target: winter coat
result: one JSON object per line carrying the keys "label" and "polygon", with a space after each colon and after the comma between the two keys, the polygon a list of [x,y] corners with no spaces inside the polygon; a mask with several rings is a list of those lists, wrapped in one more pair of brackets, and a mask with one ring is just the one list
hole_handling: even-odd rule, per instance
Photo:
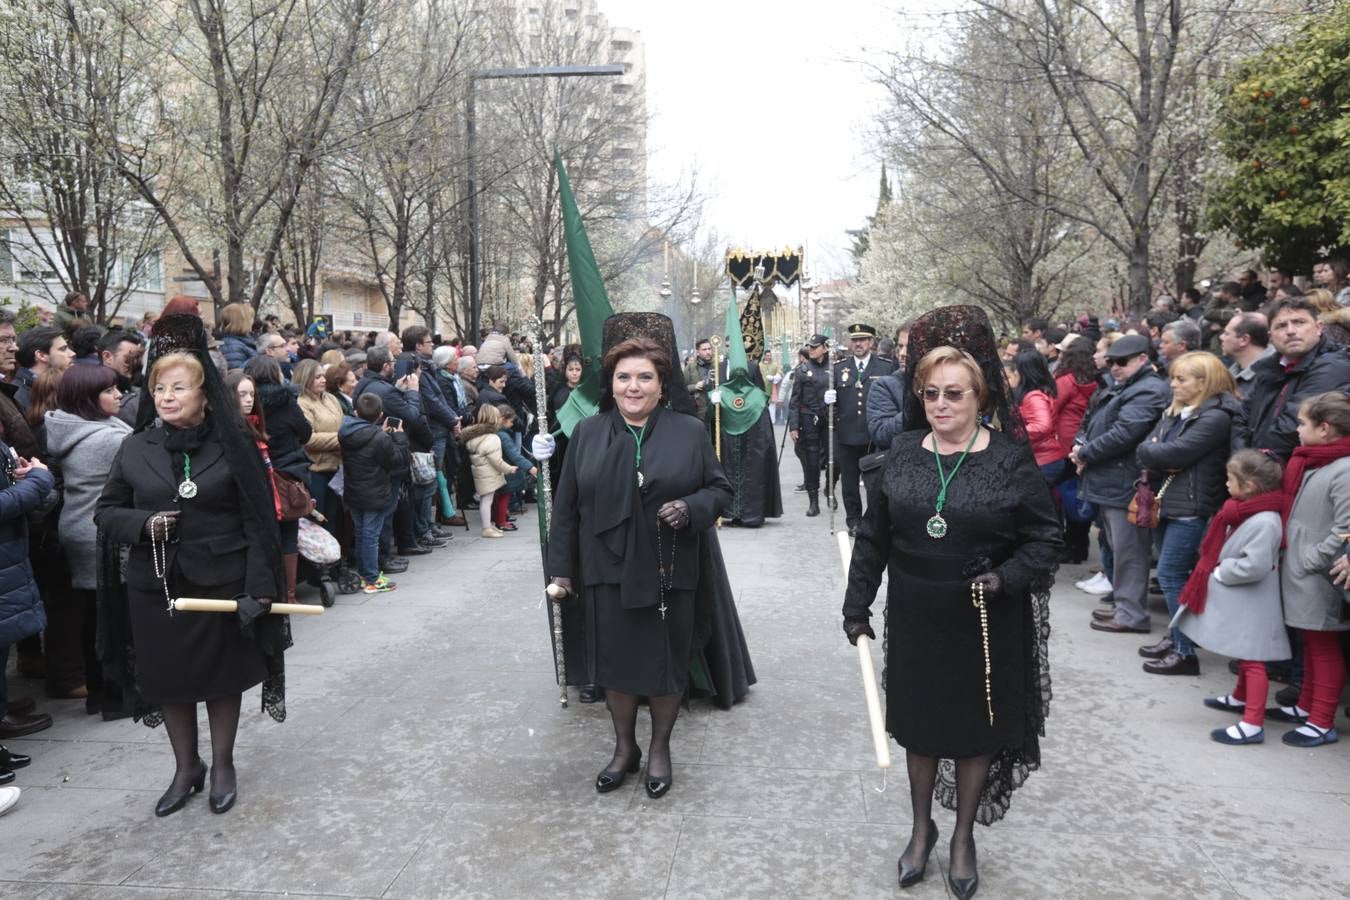
{"label": "winter coat", "polygon": [[379,426],[354,416],[347,416],[342,421],[338,434],[343,463],[344,503],[349,509],[361,511],[376,511],[386,509],[390,499],[391,475],[409,466],[407,436],[397,432],[391,434]]}
{"label": "winter coat", "polygon": [[368,390],[382,399],[384,416],[400,418],[411,449],[415,451],[428,452],[432,446],[432,435],[423,412],[419,393],[398,388],[393,378],[385,378],[368,370],[355,387],[352,398],[353,402]]}
{"label": "winter coat", "polygon": [[1271,449],[1286,460],[1299,442],[1297,434],[1297,411],[1302,401],[1320,393],[1344,389],[1350,382],[1350,355],[1324,337],[1315,347],[1287,372],[1278,353],[1260,359],[1251,366],[1256,376],[1244,393],[1246,424],[1244,446],[1260,449]]}
{"label": "winter coat", "polygon": [[445,395],[442,383],[438,378],[429,358],[420,357],[414,353],[406,352],[398,356],[395,372],[396,379],[410,373],[416,373],[419,377],[419,394],[421,406],[434,440],[442,439],[450,435],[458,421],[458,417],[452,405]]}
{"label": "winter coat", "polygon": [[1228,497],[1226,485],[1228,459],[1240,445],[1243,421],[1242,402],[1230,394],[1220,394],[1205,401],[1178,425],[1179,415],[1165,414],[1136,453],[1139,468],[1149,470],[1149,484],[1155,492],[1161,489],[1168,476],[1175,476],[1162,497],[1160,513],[1164,518],[1208,517],[1216,513]]}
{"label": "winter coat", "polygon": [[63,480],[63,502],[59,520],[60,541],[68,563],[72,587],[92,591],[97,588],[98,547],[94,515],[114,458],[123,441],[133,433],[133,429],[118,417],[90,421],[63,410],[53,410],[45,414],[47,448],[61,469]]}
{"label": "winter coat", "polygon": [[344,414],[340,403],[336,397],[326,391],[318,398],[308,393],[302,393],[297,402],[312,431],[304,449],[309,460],[309,470],[318,473],[331,473],[336,471],[343,461],[338,436]]}
{"label": "winter coat", "polygon": [[508,464],[517,467],[517,472],[506,475],[505,481],[507,490],[513,492],[526,490],[528,483],[528,471],[535,466],[521,451],[521,435],[509,430],[503,429],[497,432],[501,441],[503,457]]}
{"label": "winter coat", "polygon": [[16,385],[8,383],[0,383],[0,438],[25,458],[30,458],[38,454],[38,445],[31,428],[24,417],[24,412],[16,400],[18,389]]}
{"label": "winter coat", "polygon": [[[48,471],[35,469],[22,479],[15,482],[4,467],[0,467],[0,646],[7,646],[41,632],[46,626],[46,616],[30,562],[27,523],[28,514],[41,506],[54,487],[54,478]],[[0,452],[8,457],[10,447],[0,442]]]}
{"label": "winter coat", "polygon": [[1281,585],[1285,623],[1292,627],[1321,631],[1350,631],[1350,618],[1344,609],[1343,590],[1325,578],[1344,543],[1339,535],[1350,533],[1350,457],[1343,457],[1306,474],[1285,526],[1285,550],[1281,566]]}
{"label": "winter coat", "polygon": [[877,450],[888,449],[894,439],[903,429],[904,392],[905,388],[904,372],[897,370],[873,382],[867,397],[865,409],[868,431]]}
{"label": "winter coat", "polygon": [[1176,626],[1192,641],[1210,651],[1242,660],[1273,661],[1288,659],[1291,651],[1281,606],[1280,573],[1277,565],[1283,533],[1280,515],[1275,512],[1259,512],[1241,523],[1227,538],[1220,553],[1220,561],[1208,582],[1204,612],[1198,615],[1182,607],[1175,618]]}
{"label": "winter coat", "polygon": [[514,350],[511,346],[509,337],[498,332],[492,332],[480,342],[476,358],[478,365],[482,368],[490,365],[511,363],[515,364],[519,361]]}
{"label": "winter coat", "polygon": [[253,335],[242,336],[230,334],[224,337],[220,344],[219,348],[227,363],[227,368],[231,370],[244,368],[247,363],[259,353]]}
{"label": "winter coat", "polygon": [[1034,390],[1025,392],[1020,402],[1019,410],[1027,431],[1036,464],[1042,466],[1065,458],[1069,451],[1061,445],[1056,431],[1053,412],[1054,400],[1048,393],[1042,390]]}
{"label": "winter coat", "polygon": [[1333,311],[1320,314],[1318,318],[1323,325],[1323,334],[1332,342],[1344,348],[1350,347],[1350,308],[1341,307]]}
{"label": "winter coat", "polygon": [[1100,386],[1096,380],[1080,385],[1072,374],[1066,373],[1056,378],[1056,393],[1052,410],[1057,438],[1066,455],[1072,448],[1091,399]]}
{"label": "winter coat", "polygon": [[1126,509],[1134,492],[1134,485],[1139,469],[1136,459],[1136,450],[1149,434],[1170,401],[1170,386],[1147,364],[1129,379],[1095,393],[1076,440],[1079,448],[1079,458],[1086,466],[1080,477],[1079,497],[1111,508]]}
{"label": "winter coat", "polygon": [[476,424],[462,430],[461,437],[469,453],[475,494],[480,496],[492,493],[506,485],[505,475],[510,474],[511,464],[506,461],[503,455],[502,443],[495,427],[488,424]]}
{"label": "winter coat", "polygon": [[263,410],[268,438],[268,452],[273,468],[286,472],[302,480],[307,480],[309,461],[305,454],[305,446],[309,441],[313,430],[298,404],[295,390],[290,384],[260,383],[256,385],[257,401]]}

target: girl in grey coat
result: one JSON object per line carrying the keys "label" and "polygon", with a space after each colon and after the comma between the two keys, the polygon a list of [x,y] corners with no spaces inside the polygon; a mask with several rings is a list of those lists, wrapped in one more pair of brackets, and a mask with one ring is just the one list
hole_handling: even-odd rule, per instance
{"label": "girl in grey coat", "polygon": [[[1273,457],[1252,449],[1236,453],[1227,464],[1227,490],[1231,498],[1213,521],[1206,535],[1194,580],[1203,579],[1203,604],[1197,612],[1191,598],[1202,586],[1188,581],[1173,625],[1196,644],[1241,661],[1237,684],[1231,694],[1204,700],[1207,707],[1244,714],[1239,724],[1211,731],[1211,739],[1224,744],[1247,744],[1263,742],[1268,682],[1264,661],[1288,659],[1290,648],[1281,607],[1279,557],[1283,533],[1280,511],[1283,505],[1281,464]],[[1216,559],[1206,557],[1204,550],[1218,540],[1223,540]]]}

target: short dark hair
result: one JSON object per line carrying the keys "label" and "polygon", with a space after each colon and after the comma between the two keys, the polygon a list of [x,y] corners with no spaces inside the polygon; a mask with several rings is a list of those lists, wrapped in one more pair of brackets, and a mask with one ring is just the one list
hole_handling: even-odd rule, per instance
{"label": "short dark hair", "polygon": [[1203,296],[1200,290],[1194,287],[1190,287],[1181,291],[1181,297],[1183,301],[1188,299],[1197,305],[1203,301]]}
{"label": "short dark hair", "polygon": [[1171,323],[1177,321],[1178,317],[1175,313],[1169,310],[1153,309],[1144,317],[1145,323],[1150,327],[1160,329],[1164,328]]}
{"label": "short dark hair", "polygon": [[383,347],[372,347],[366,351],[366,362],[367,368],[371,370],[377,375],[381,374],[384,367],[393,361],[393,356],[387,348]]}
{"label": "short dark hair", "polygon": [[1240,297],[1242,292],[1242,287],[1237,281],[1229,281],[1219,284],[1218,291],[1235,298]]}
{"label": "short dark hair", "polygon": [[1301,297],[1305,296],[1305,291],[1295,283],[1291,282],[1280,286],[1278,290],[1284,294],[1286,298]]}
{"label": "short dark hair", "polygon": [[402,349],[406,352],[414,352],[418,344],[431,335],[430,329],[422,325],[412,325],[404,329],[401,334]]}
{"label": "short dark hair", "polygon": [[14,326],[17,322],[17,316],[15,312],[7,306],[0,306],[0,325],[9,325]]}
{"label": "short dark hair", "polygon": [[1038,331],[1044,333],[1049,326],[1049,322],[1046,318],[1038,317],[1034,317],[1025,320],[1023,324],[1025,328],[1031,331]]}
{"label": "short dark hair", "polygon": [[504,364],[495,364],[486,367],[482,373],[482,377],[485,382],[490,382],[507,375],[507,370]]}
{"label": "short dark hair", "polygon": [[602,366],[602,392],[599,402],[600,410],[605,411],[613,407],[612,381],[615,370],[620,362],[627,358],[640,357],[652,363],[661,385],[661,398],[665,401],[671,380],[672,364],[667,350],[654,341],[644,338],[634,338],[620,342],[609,349],[604,356]]}
{"label": "short dark hair", "polygon": [[374,422],[382,416],[384,409],[381,397],[372,391],[366,391],[356,398],[354,405],[354,409],[358,417],[368,422]]}
{"label": "short dark hair", "polygon": [[1303,297],[1286,297],[1286,298],[1274,301],[1267,306],[1266,311],[1269,323],[1273,325],[1275,319],[1279,313],[1287,311],[1302,311],[1308,313],[1314,320],[1318,319],[1320,312],[1312,302]]}
{"label": "short dark hair", "polygon": [[710,339],[705,337],[698,339],[695,343],[695,350],[705,344],[710,344]]}
{"label": "short dark hair", "polygon": [[116,385],[118,377],[113,370],[103,366],[75,365],[68,368],[62,376],[57,391],[57,407],[87,420],[100,420],[109,418],[109,414],[102,410],[99,403],[99,395],[105,390]]}
{"label": "short dark hair", "polygon": [[74,329],[68,337],[68,343],[77,357],[86,357],[98,351],[103,334],[103,330],[96,325],[83,325]]}
{"label": "short dark hair", "polygon": [[1235,334],[1249,337],[1253,346],[1264,348],[1269,344],[1269,331],[1267,321],[1261,316],[1250,313],[1240,313],[1232,319]]}
{"label": "short dark hair", "polygon": [[88,298],[85,293],[78,291],[70,291],[65,295],[63,303],[67,306],[72,306],[75,301],[83,299],[88,302]]}
{"label": "short dark hair", "polygon": [[138,332],[121,329],[113,329],[104,334],[97,345],[100,352],[116,353],[122,343],[132,343],[139,346],[143,343],[142,337]]}
{"label": "short dark hair", "polygon": [[64,335],[60,328],[44,326],[30,329],[22,333],[19,337],[16,361],[20,366],[31,368],[36,362],[36,352],[50,353],[53,342]]}
{"label": "short dark hair", "polygon": [[1064,340],[1068,333],[1067,330],[1059,326],[1052,326],[1044,331],[1042,336],[1050,345],[1055,345]]}
{"label": "short dark hair", "polygon": [[262,384],[266,383],[279,384],[283,383],[282,370],[278,361],[273,357],[263,354],[258,354],[249,360],[244,367],[243,372],[257,384]]}

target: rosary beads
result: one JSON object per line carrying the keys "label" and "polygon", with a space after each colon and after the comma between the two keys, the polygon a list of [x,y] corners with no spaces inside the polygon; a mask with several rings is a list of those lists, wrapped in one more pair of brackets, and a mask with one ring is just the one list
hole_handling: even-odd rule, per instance
{"label": "rosary beads", "polygon": [[984,660],[984,669],[986,697],[990,726],[994,724],[994,714],[992,708],[991,674],[986,601],[984,595],[984,584],[980,582],[971,583],[972,604],[979,611]]}

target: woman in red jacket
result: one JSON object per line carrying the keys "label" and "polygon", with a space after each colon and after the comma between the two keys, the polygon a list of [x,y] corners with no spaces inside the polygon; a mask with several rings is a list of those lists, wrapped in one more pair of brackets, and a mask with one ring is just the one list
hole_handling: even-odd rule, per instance
{"label": "woman in red jacket", "polygon": [[1048,484],[1053,486],[1060,480],[1065,468],[1068,451],[1061,443],[1056,432],[1053,409],[1057,388],[1044,356],[1036,349],[1021,350],[1012,361],[1005,363],[1005,374],[1014,399],[1018,404],[1035,460]]}
{"label": "woman in red jacket", "polygon": [[[1056,392],[1053,407],[1056,433],[1063,447],[1071,449],[1092,397],[1100,385],[1099,370],[1094,359],[1094,343],[1081,335],[1071,335],[1058,345],[1060,354],[1055,373]],[[1060,562],[1079,563],[1087,561],[1089,552],[1091,520],[1074,514],[1072,509],[1065,509],[1065,543]],[[1076,476],[1068,480],[1073,482],[1076,497]],[[1063,490],[1070,488],[1066,482]]]}

